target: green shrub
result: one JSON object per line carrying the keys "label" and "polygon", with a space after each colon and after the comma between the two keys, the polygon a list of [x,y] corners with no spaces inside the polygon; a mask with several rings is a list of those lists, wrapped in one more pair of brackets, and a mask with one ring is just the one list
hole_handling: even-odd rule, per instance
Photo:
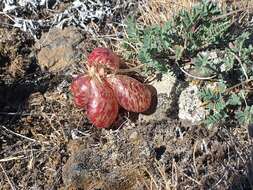
{"label": "green shrub", "polygon": [[[229,16],[220,8],[216,4],[209,1],[203,1],[198,4],[190,11],[183,10],[177,15],[167,22],[162,26],[154,26],[144,27],[139,24],[131,17],[127,22],[127,36],[123,45],[126,51],[127,58],[137,58],[149,68],[153,68],[161,72],[173,71],[177,77],[178,71],[181,71],[193,80],[203,80],[200,87],[201,91],[200,96],[205,103],[206,108],[209,112],[209,115],[204,122],[209,126],[219,123],[229,122],[230,123],[238,122],[241,124],[248,124],[253,122],[252,90],[248,88],[253,79],[253,49],[252,45],[253,37],[252,27],[246,19],[238,23],[236,17]],[[212,87],[207,88],[207,84]]]}

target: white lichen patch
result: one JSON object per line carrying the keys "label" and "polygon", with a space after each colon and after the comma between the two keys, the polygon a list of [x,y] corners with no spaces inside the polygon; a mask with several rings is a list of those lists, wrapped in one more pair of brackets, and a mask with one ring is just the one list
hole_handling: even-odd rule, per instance
{"label": "white lichen patch", "polygon": [[[33,36],[36,41],[40,35],[41,31],[47,29],[56,27],[58,28],[62,28],[66,26],[74,26],[79,28],[87,32],[92,35],[96,36],[98,35],[96,29],[93,24],[89,25],[91,23],[95,23],[99,25],[108,19],[112,21],[107,24],[107,28],[108,27],[113,29],[113,20],[115,25],[115,23],[122,26],[124,23],[124,19],[128,12],[130,13],[138,3],[132,0],[126,1],[121,1],[99,0],[90,1],[75,0],[67,4],[60,0],[53,1],[49,0],[5,0],[0,2],[0,7],[4,7],[0,15],[3,15],[11,21],[10,25],[19,29]],[[40,15],[41,10],[46,13],[50,13],[50,17],[40,19],[34,16],[27,17],[26,13],[31,12],[35,15]],[[60,9],[56,7],[65,7]],[[122,14],[123,10],[126,14]],[[120,13],[121,17],[118,17]]]}
{"label": "white lichen patch", "polygon": [[201,99],[200,101],[198,94],[199,91],[197,86],[189,86],[182,92],[179,98],[179,115],[178,113],[179,118],[183,121],[188,122],[192,125],[196,125],[200,124],[205,117],[206,114],[205,111],[204,107],[200,106],[202,105]]}

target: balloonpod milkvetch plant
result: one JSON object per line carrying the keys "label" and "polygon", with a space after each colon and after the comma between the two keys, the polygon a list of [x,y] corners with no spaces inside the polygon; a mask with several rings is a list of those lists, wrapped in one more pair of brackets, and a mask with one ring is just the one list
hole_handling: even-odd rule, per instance
{"label": "balloonpod milkvetch plant", "polygon": [[125,110],[133,112],[144,112],[150,107],[151,101],[151,93],[145,84],[143,84],[137,80],[126,75],[122,75],[116,74],[120,65],[120,57],[114,53],[110,49],[104,48],[95,48],[88,57],[87,64],[88,71],[87,74],[82,74],[75,78],[71,85],[71,91],[74,97],[74,101],[76,106],[85,110],[87,117],[93,125],[99,128],[105,128],[110,127],[117,118],[119,106],[123,107]]}

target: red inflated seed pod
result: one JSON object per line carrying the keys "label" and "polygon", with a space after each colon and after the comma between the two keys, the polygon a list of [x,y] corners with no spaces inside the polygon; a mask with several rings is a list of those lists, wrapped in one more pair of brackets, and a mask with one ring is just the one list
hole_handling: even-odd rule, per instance
{"label": "red inflated seed pod", "polygon": [[79,108],[85,108],[89,100],[90,92],[90,82],[92,78],[91,76],[87,75],[78,75],[80,76],[76,77],[72,83],[70,88],[72,93],[74,97],[74,101],[76,106]]}
{"label": "red inflated seed pod", "polygon": [[95,78],[93,78],[90,82],[90,97],[87,106],[86,113],[88,118],[92,123],[94,125],[99,128],[106,128],[110,126],[116,119],[118,114],[118,103],[113,91],[110,86],[108,82],[102,79],[99,80]]}
{"label": "red inflated seed pod", "polygon": [[129,111],[136,112],[144,112],[149,109],[151,102],[151,93],[147,86],[144,84],[135,79],[125,75],[111,75],[107,77],[107,80],[110,84],[114,91],[114,92],[119,104],[125,109]]}
{"label": "red inflated seed pod", "polygon": [[120,60],[119,56],[114,53],[109,49],[108,48],[98,47],[99,48],[95,48],[88,56],[87,63],[87,65],[91,67],[92,66],[96,66],[108,68],[112,70],[113,71],[117,71],[119,68]]}

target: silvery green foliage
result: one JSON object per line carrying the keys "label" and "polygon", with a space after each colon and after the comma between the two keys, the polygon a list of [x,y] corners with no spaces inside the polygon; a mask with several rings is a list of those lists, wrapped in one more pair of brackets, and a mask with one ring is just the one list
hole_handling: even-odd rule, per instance
{"label": "silvery green foliage", "polygon": [[[3,7],[2,13],[0,10],[0,14],[4,15],[10,19],[12,26],[19,28],[25,32],[29,32],[36,40],[39,33],[40,34],[42,29],[47,29],[55,26],[61,28],[64,26],[68,26],[72,25],[83,29],[91,34],[95,34],[95,29],[87,25],[93,21],[99,25],[108,18],[113,18],[114,22],[117,22],[118,25],[123,25],[123,20],[126,15],[126,13],[133,11],[133,7],[139,3],[133,0],[122,1],[124,0],[113,0],[115,1],[107,0],[75,0],[71,3],[61,12],[54,11],[55,7],[64,2],[61,0],[3,0],[3,2],[0,2],[0,7]],[[27,15],[24,13],[31,12],[35,15],[39,14],[41,10],[50,11],[50,17],[46,19],[41,20],[37,19],[27,19]],[[106,27],[112,27],[113,23],[109,23]],[[121,13],[125,14],[124,16]]]}
{"label": "silvery green foliage", "polygon": [[[221,9],[217,1],[202,0],[200,3],[195,5],[190,11],[186,10],[182,10],[176,15],[162,25],[155,25],[146,27],[142,27],[134,18],[129,18],[127,24],[127,36],[123,45],[126,54],[128,58],[137,58],[143,63],[159,72],[165,73],[171,70],[180,80],[185,79],[192,82],[201,81],[199,85],[199,96],[204,108],[208,113],[203,122],[208,126],[225,124],[234,125],[236,122],[245,125],[253,123],[253,103],[252,98],[253,66],[253,44],[252,39],[253,35],[253,24],[252,13],[245,16],[241,14],[230,16],[223,16],[232,12]],[[194,116],[199,116],[194,110],[201,106],[194,106],[193,98],[189,95],[189,101],[181,100],[182,103],[188,102],[186,106],[182,104],[179,107],[179,118],[184,118],[191,121]],[[215,86],[207,88],[208,84],[212,83],[217,82]],[[186,112],[180,111],[190,107]],[[197,117],[198,121],[202,117]]]}

